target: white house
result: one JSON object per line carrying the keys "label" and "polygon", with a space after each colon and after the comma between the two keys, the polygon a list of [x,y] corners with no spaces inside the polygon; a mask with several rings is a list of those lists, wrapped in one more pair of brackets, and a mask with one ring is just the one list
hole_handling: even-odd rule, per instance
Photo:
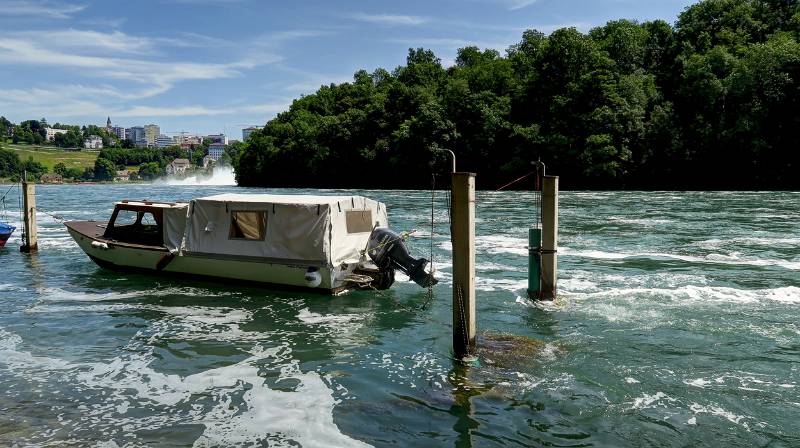
{"label": "white house", "polygon": [[215,160],[209,155],[207,155],[202,158],[203,168],[207,168],[215,163]]}
{"label": "white house", "polygon": [[96,135],[91,135],[84,140],[84,148],[89,149],[103,149],[103,141],[101,137]]}
{"label": "white house", "polygon": [[188,159],[174,159],[171,163],[166,166],[166,170],[167,174],[181,174],[186,172],[186,170],[192,165]]}
{"label": "white house", "polygon": [[46,140],[51,142],[54,141],[55,135],[60,134],[64,134],[68,132],[68,130],[60,129],[56,129],[48,127],[46,129],[45,127],[46,135]]}

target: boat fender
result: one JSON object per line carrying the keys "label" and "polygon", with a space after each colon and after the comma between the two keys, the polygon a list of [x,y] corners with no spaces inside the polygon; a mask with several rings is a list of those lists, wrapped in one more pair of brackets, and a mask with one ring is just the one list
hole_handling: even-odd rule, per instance
{"label": "boat fender", "polygon": [[321,284],[322,278],[321,274],[316,267],[309,267],[306,272],[304,278],[307,286],[312,288],[316,288]]}
{"label": "boat fender", "polygon": [[93,241],[91,245],[94,248],[106,250],[108,250],[108,245],[105,243],[98,241]]}

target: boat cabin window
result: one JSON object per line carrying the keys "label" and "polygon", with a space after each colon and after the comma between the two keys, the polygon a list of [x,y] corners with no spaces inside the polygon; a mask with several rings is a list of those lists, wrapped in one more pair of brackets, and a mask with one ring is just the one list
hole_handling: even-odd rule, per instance
{"label": "boat cabin window", "polygon": [[247,240],[256,241],[264,241],[266,233],[266,213],[262,211],[233,211],[231,214],[231,221],[230,226],[229,239]]}
{"label": "boat cabin window", "polygon": [[155,214],[153,211],[122,209],[118,209],[115,213],[106,230],[106,236],[111,238],[120,242],[143,245],[158,246],[163,245],[163,231],[161,223],[161,214],[159,209]]}
{"label": "boat cabin window", "polygon": [[372,211],[370,210],[350,210],[346,212],[346,224],[348,234],[370,232],[373,230]]}

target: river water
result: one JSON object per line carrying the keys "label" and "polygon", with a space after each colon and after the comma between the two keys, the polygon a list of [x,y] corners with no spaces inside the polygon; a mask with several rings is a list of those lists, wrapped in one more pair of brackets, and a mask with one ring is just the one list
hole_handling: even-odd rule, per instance
{"label": "river water", "polygon": [[[543,305],[526,299],[526,234],[532,218],[529,193],[477,193],[477,254],[478,324],[484,343],[497,347],[506,334],[517,335],[510,351],[482,351],[480,367],[462,367],[451,359],[451,254],[444,196],[438,195],[435,208],[434,257],[439,282],[429,309],[422,310],[427,291],[401,280],[388,293],[358,292],[336,297],[108,272],[97,267],[77,248],[57,220],[40,213],[40,253],[30,257],[18,253],[18,233],[0,253],[0,445],[39,446],[369,446],[800,446],[800,193],[561,192],[559,300]],[[228,191],[268,191],[216,186],[163,185],[38,186],[40,207],[70,219],[105,219],[113,201],[128,198],[183,200]],[[391,228],[418,231],[409,243],[417,257],[430,251],[430,191],[329,191],[368,196],[387,203]]]}

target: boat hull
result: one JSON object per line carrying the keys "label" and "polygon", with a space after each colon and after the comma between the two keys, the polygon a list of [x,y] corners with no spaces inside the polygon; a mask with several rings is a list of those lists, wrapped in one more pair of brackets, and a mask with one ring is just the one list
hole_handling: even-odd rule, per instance
{"label": "boat hull", "polygon": [[0,248],[3,248],[7,242],[11,235],[11,233],[0,233]]}
{"label": "boat hull", "polygon": [[3,222],[0,222],[0,248],[4,247],[6,243],[13,233],[15,231],[16,227],[15,227]]}
{"label": "boat hull", "polygon": [[[131,245],[103,238],[100,230],[104,223],[95,223],[98,229],[93,235],[86,225],[78,226],[67,223],[69,233],[83,251],[98,265],[105,268],[151,273],[200,279],[212,279],[224,282],[233,281],[292,288],[311,289],[327,293],[338,293],[347,289],[344,279],[351,274],[355,266],[331,267],[284,263],[268,262],[232,256],[184,253],[180,255],[173,254],[163,247]],[[315,267],[320,278],[317,285],[310,284],[306,277],[309,267]]]}

